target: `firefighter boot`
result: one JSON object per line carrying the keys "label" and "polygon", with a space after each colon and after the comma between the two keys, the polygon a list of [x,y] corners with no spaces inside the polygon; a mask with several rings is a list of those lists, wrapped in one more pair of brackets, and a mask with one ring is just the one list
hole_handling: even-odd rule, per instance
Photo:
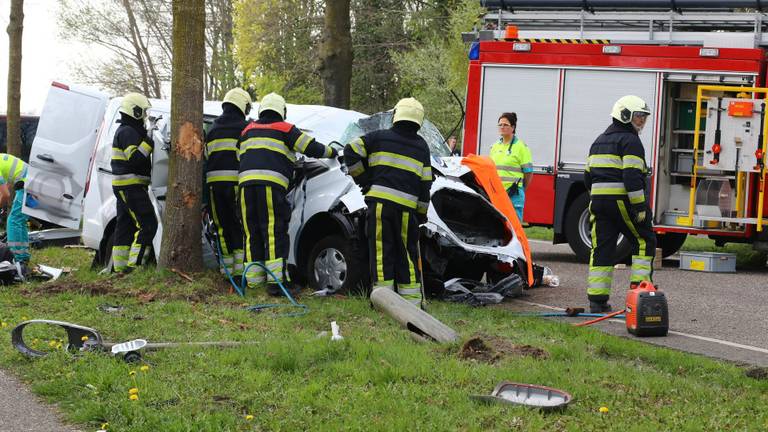
{"label": "firefighter boot", "polygon": [[589,295],[588,297],[590,304],[590,313],[606,313],[611,311],[611,306],[608,302],[609,295]]}
{"label": "firefighter boot", "polygon": [[[277,283],[267,283],[266,288],[268,295],[275,297],[281,297],[285,295],[283,291]],[[293,298],[300,292],[300,287],[296,286],[290,281],[282,282],[283,286]]]}

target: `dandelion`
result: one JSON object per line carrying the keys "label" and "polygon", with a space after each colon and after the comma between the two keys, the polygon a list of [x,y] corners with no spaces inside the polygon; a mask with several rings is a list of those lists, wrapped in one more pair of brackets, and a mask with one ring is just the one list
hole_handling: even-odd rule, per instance
{"label": "dandelion", "polygon": [[246,415],[245,416],[245,420],[248,421],[252,421],[254,418],[254,416],[250,414]]}
{"label": "dandelion", "polygon": [[57,342],[56,340],[50,340],[48,344],[50,346],[48,347],[54,348],[56,346]]}
{"label": "dandelion", "polygon": [[133,376],[132,377],[136,375],[136,371],[135,370],[131,370],[129,373],[129,376]]}
{"label": "dandelion", "polygon": [[132,394],[128,396],[131,401],[137,401],[139,398],[140,397],[136,394]]}
{"label": "dandelion", "polygon": [[148,365],[144,365],[140,367],[140,369],[142,372],[146,372],[151,368]]}
{"label": "dandelion", "polygon": [[609,411],[608,407],[603,406],[599,408],[599,412],[604,414],[609,412]]}
{"label": "dandelion", "polygon": [[81,337],[81,341],[83,341],[84,342],[89,340],[89,337],[86,335],[85,335]]}
{"label": "dandelion", "polygon": [[58,342],[60,343],[57,343],[55,348],[58,350],[62,349],[62,343]]}
{"label": "dandelion", "polygon": [[138,394],[138,388],[132,387],[134,388],[129,389],[129,395]]}
{"label": "dandelion", "polygon": [[109,423],[108,422],[104,422],[103,424],[102,422],[100,429],[105,430],[109,427]]}
{"label": "dandelion", "polygon": [[4,322],[0,322],[0,328],[4,328],[8,326],[8,323],[3,321]]}
{"label": "dandelion", "polygon": [[21,319],[23,321],[27,321],[29,318],[26,316],[22,316]]}

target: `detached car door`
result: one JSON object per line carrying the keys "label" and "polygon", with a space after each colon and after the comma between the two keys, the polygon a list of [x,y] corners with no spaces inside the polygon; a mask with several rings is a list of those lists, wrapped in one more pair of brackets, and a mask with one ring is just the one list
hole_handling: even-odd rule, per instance
{"label": "detached car door", "polygon": [[24,202],[23,213],[68,228],[79,229],[82,212],[82,203],[89,162],[104,115],[109,96],[101,92],[83,87],[54,82],[51,87],[41,114],[36,136],[33,142],[29,162],[29,166],[25,188],[28,195]]}

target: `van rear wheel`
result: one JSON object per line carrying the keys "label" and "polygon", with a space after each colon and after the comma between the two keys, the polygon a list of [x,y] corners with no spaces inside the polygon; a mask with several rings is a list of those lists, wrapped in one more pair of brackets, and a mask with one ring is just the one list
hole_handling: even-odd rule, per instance
{"label": "van rear wheel", "polygon": [[[590,214],[588,209],[589,203],[589,194],[583,193],[576,198],[566,212],[566,216],[564,230],[568,243],[580,262],[588,262],[590,257],[592,244],[591,235]],[[614,264],[624,262],[629,259],[631,252],[631,244],[629,240],[620,234],[617,243]]]}

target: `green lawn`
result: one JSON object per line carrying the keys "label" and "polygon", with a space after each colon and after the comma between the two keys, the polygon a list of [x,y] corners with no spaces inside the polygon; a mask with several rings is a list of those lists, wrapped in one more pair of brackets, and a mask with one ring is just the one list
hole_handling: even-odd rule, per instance
{"label": "green lawn", "polygon": [[[268,301],[261,294],[240,298],[228,293],[216,274],[194,275],[194,284],[173,274],[150,270],[123,277],[102,277],[88,270],[89,254],[81,249],[48,249],[35,252],[34,260],[51,265],[77,267],[73,274],[54,282],[0,288],[0,332],[5,343],[0,344],[0,365],[21,377],[38,395],[58,404],[68,420],[92,431],[107,421],[109,431],[382,430],[478,430],[595,430],[764,430],[768,425],[768,382],[745,377],[744,368],[542,319],[517,317],[503,308],[474,308],[432,301],[429,311],[461,334],[463,340],[478,334],[499,351],[496,362],[460,358],[461,345],[417,344],[392,320],[370,308],[368,300],[357,298],[302,299],[311,309],[306,316],[291,318],[245,312],[241,306]],[[139,337],[154,341],[234,340],[256,343],[235,348],[185,348],[145,353],[148,369],[95,352],[73,357],[56,348],[58,338],[36,330],[36,346],[53,352],[46,358],[31,360],[20,356],[8,342],[12,326],[27,318],[59,319],[97,328],[106,339],[121,341]],[[521,407],[483,406],[469,400],[469,394],[488,393],[503,379],[567,389],[575,400],[565,412],[548,414]],[[332,319],[338,322],[345,340],[331,342],[328,333]],[[516,356],[520,344],[543,349],[539,356]],[[124,306],[122,313],[106,313],[97,309],[102,303]],[[130,388],[138,389],[138,400],[129,400]]]}

